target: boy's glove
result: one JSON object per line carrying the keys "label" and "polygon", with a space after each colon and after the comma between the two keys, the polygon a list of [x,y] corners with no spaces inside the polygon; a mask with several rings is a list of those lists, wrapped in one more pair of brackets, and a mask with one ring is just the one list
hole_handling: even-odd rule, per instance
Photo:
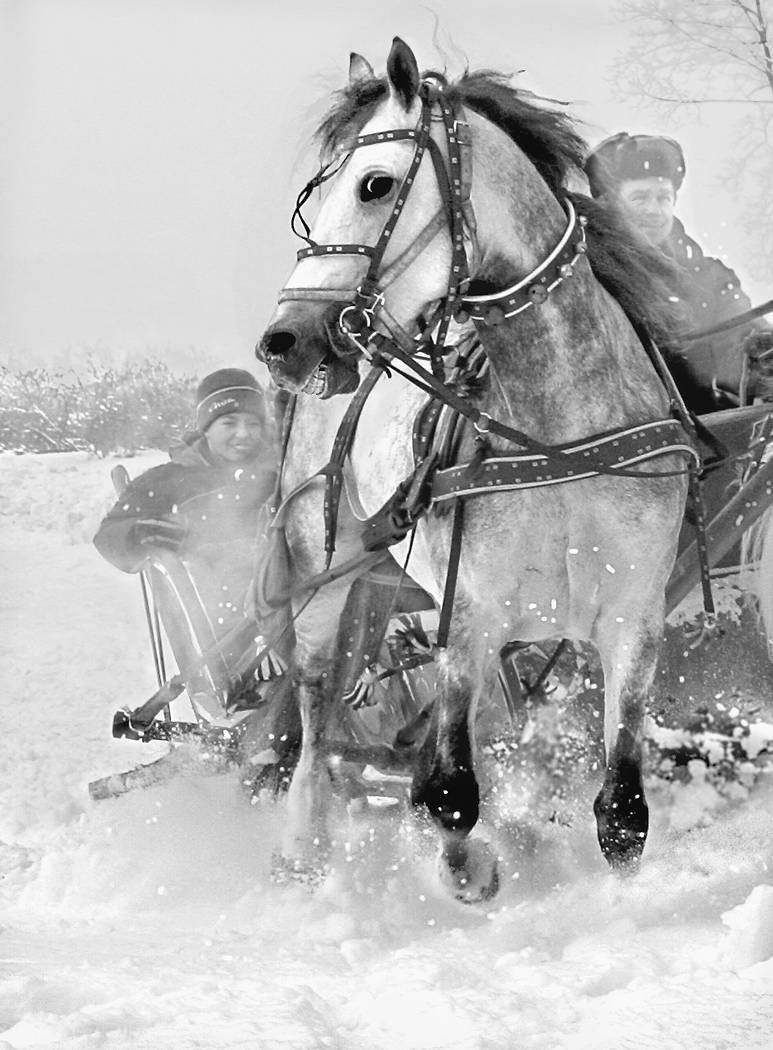
{"label": "boy's glove", "polygon": [[259,635],[256,639],[256,655],[263,653],[262,659],[254,672],[255,681],[262,682],[269,681],[283,675],[287,669],[287,665],[280,655],[272,648],[266,646],[266,640]]}
{"label": "boy's glove", "polygon": [[186,530],[185,526],[177,522],[162,518],[156,519],[143,519],[136,522],[133,529],[133,539],[140,545],[150,547],[158,547],[175,552],[179,549],[186,535]]}
{"label": "boy's glove", "polygon": [[378,699],[375,693],[375,684],[381,680],[381,676],[385,674],[386,669],[378,663],[372,663],[366,667],[349,690],[342,697],[343,701],[354,710],[375,705]]}

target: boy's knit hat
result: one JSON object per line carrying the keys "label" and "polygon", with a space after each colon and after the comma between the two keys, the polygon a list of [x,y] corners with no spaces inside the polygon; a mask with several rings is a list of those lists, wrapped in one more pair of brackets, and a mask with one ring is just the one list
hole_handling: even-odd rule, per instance
{"label": "boy's knit hat", "polygon": [[210,374],[201,381],[196,394],[196,424],[198,431],[202,433],[220,416],[234,412],[250,412],[261,419],[265,419],[265,408],[263,391],[254,376],[245,370],[234,368],[225,368]]}

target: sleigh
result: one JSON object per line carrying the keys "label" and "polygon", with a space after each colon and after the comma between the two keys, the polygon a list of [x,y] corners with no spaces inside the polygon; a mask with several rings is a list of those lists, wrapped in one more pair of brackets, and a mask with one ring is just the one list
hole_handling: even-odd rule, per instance
{"label": "sleigh", "polygon": [[[285,675],[286,665],[275,649],[287,649],[288,625],[271,639],[265,638],[257,621],[244,615],[223,631],[203,599],[192,567],[170,550],[156,550],[138,574],[158,688],[142,705],[121,707],[113,714],[112,737],[145,743],[166,742],[173,746],[169,754],[147,765],[89,783],[91,798],[101,800],[168,780],[182,772],[207,775],[237,768],[249,788],[265,783],[275,790],[289,782],[300,733],[300,722],[290,699],[291,683]],[[348,798],[396,798],[404,796],[410,781],[409,772],[432,699],[432,673],[412,649],[410,670],[383,673],[405,658],[406,633],[418,629],[417,613],[393,621],[393,633],[384,632],[368,682],[360,681],[364,641],[353,647],[342,677],[342,691],[351,695],[325,742],[333,779]],[[362,584],[369,589],[360,595],[360,603],[377,616],[390,606],[399,575],[386,564],[380,564]],[[129,480],[124,467],[115,467],[110,477],[119,496]],[[404,608],[423,607],[431,621],[432,615],[413,585],[414,597]],[[358,702],[357,691],[367,695],[367,704]],[[356,600],[349,618],[357,623]]]}
{"label": "sleigh", "polygon": [[[300,728],[294,714],[277,717],[277,709],[288,701],[281,663],[265,668],[267,642],[255,620],[244,618],[224,633],[212,620],[189,566],[174,553],[159,550],[145,565],[140,580],[158,689],[143,705],[118,709],[113,716],[113,737],[144,742],[163,741],[172,745],[171,752],[155,762],[90,783],[93,799],[111,798],[132,789],[162,782],[184,771],[207,774],[238,768],[245,783],[287,784],[295,758],[292,748],[285,758],[271,746],[280,736],[298,734]],[[376,662],[364,660],[362,637],[358,653],[348,652],[340,691],[349,698],[358,688],[367,693],[367,705],[343,704],[325,745],[333,779],[346,797],[389,800],[406,796],[412,767],[430,715],[434,684],[430,657],[423,655],[416,639],[428,640],[438,619],[425,595],[414,591],[413,610],[386,623]],[[773,458],[766,452],[773,437],[773,406],[763,404],[736,408],[701,417],[701,425],[722,451],[722,460],[706,472],[701,486],[705,512],[705,561],[713,576],[738,573],[740,538],[773,503]],[[539,699],[567,644],[561,643],[543,659],[515,641],[501,650],[498,703],[503,720],[516,722],[526,706]],[[701,582],[700,539],[687,521],[681,535],[678,555],[667,589],[667,612],[672,614]],[[399,576],[386,560],[371,571],[366,601],[373,607],[373,588],[382,590],[380,608],[391,606]],[[119,495],[129,476],[120,466],[111,475]],[[361,674],[365,662],[379,669]],[[348,615],[356,621],[356,607]]]}

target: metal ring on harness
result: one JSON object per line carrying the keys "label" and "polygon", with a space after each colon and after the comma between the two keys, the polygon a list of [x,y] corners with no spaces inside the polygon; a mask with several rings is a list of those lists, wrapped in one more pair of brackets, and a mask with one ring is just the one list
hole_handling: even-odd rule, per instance
{"label": "metal ring on harness", "polygon": [[[382,296],[376,295],[372,307],[366,307],[359,304],[349,304],[342,309],[338,319],[339,329],[352,345],[352,350],[340,352],[347,356],[361,351],[368,360],[372,360],[373,354],[367,345],[374,330],[373,326],[374,316],[373,311]],[[358,298],[361,293],[358,288]]]}
{"label": "metal ring on harness", "polygon": [[483,436],[489,433],[490,429],[490,425],[493,420],[489,414],[485,412],[480,412],[478,418],[473,422],[473,426],[479,435]]}

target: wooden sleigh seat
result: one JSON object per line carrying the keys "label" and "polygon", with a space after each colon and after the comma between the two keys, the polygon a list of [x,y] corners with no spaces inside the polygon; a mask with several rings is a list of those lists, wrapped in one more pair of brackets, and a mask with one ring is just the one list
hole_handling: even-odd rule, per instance
{"label": "wooden sleigh seat", "polygon": [[[240,712],[244,713],[261,702],[258,682],[254,678],[256,659],[264,641],[257,623],[245,617],[225,631],[219,630],[204,602],[190,566],[174,553],[160,550],[152,557],[144,570],[154,606],[195,714],[205,721],[220,721]],[[251,674],[254,686],[249,680]]]}

